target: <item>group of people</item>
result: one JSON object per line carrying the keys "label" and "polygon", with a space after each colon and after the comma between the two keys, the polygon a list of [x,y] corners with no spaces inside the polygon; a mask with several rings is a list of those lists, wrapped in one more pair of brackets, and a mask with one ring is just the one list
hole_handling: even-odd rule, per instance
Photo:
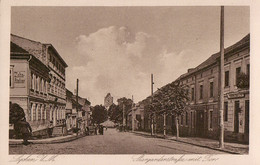
{"label": "group of people", "polygon": [[98,134],[103,135],[104,134],[104,130],[105,128],[107,131],[107,127],[105,127],[102,125],[94,125],[92,126],[86,127],[86,131],[87,135],[89,135],[93,133],[93,134],[97,135]]}

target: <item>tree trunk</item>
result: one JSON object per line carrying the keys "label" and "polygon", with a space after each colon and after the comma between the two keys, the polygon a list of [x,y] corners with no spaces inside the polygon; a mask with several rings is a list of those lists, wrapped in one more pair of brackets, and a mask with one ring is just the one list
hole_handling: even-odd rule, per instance
{"label": "tree trunk", "polygon": [[179,131],[178,118],[179,117],[175,116],[175,120],[176,130],[176,140],[178,140],[179,136]]}
{"label": "tree trunk", "polygon": [[154,126],[153,122],[154,124],[153,120],[153,116],[151,116],[151,134],[153,137],[154,132],[153,128],[154,130]]}
{"label": "tree trunk", "polygon": [[164,139],[166,136],[166,113],[164,113]]}
{"label": "tree trunk", "polygon": [[154,134],[156,137],[157,131],[157,116],[155,112],[154,117]]}

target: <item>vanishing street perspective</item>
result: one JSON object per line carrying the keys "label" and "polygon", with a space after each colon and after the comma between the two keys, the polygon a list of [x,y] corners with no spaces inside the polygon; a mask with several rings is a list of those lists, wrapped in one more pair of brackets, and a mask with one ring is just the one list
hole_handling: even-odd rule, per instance
{"label": "vanishing street perspective", "polygon": [[249,124],[250,100],[249,96],[250,74],[250,50],[249,7],[238,6],[186,7],[173,7],[11,7],[10,64],[9,86],[10,90],[9,113],[9,154],[192,154],[249,154]]}

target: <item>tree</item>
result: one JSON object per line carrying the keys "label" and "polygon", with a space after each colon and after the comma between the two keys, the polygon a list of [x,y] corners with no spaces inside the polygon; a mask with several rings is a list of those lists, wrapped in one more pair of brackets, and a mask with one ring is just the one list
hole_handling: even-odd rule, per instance
{"label": "tree", "polygon": [[9,108],[9,123],[12,124],[17,124],[15,123],[25,117],[25,114],[23,108],[19,107],[21,106],[15,103],[11,103],[10,101]]}
{"label": "tree", "polygon": [[121,116],[120,115],[123,113],[119,110],[119,106],[113,103],[109,108],[108,111],[108,116],[110,120],[116,123],[118,123],[123,119],[119,117]]}
{"label": "tree", "polygon": [[[127,114],[128,114],[127,112],[131,111],[132,106],[133,102],[132,99],[131,99],[124,97],[117,100],[118,104],[119,112],[120,113],[122,114],[120,115],[119,116],[120,119],[120,116],[122,116],[122,124],[123,122],[124,117],[126,120],[127,118]],[[125,116],[123,116],[123,110],[124,108],[124,112]],[[126,123],[127,125],[127,120]]]}
{"label": "tree", "polygon": [[167,85],[160,89],[159,90],[154,96],[152,100],[151,107],[151,111],[155,112],[156,113],[164,113],[173,115],[175,117],[176,133],[176,139],[178,139],[179,135],[179,130],[178,119],[186,110],[188,104],[189,98],[189,94],[187,90],[187,86],[181,86],[179,82],[180,81],[178,81]]}
{"label": "tree", "polygon": [[97,105],[93,107],[92,114],[92,123],[100,124],[101,123],[107,120],[108,118],[107,111],[104,106],[100,105]]}
{"label": "tree", "polygon": [[242,72],[242,73],[239,74],[237,78],[237,81],[236,86],[239,88],[244,89],[248,89],[249,87],[249,83],[250,85],[249,80],[249,75]]}

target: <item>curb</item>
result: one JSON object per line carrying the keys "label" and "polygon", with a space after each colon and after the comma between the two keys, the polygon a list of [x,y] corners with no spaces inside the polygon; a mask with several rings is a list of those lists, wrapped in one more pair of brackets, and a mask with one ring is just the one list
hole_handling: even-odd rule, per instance
{"label": "curb", "polygon": [[130,132],[133,133],[138,134],[151,137],[165,139],[174,141],[187,144],[194,145],[200,147],[211,149],[218,151],[224,152],[232,154],[242,154],[237,152],[236,152],[223,149],[217,148],[212,147],[203,145],[190,142],[183,141],[179,139],[180,140],[173,139],[166,136],[166,138],[162,137],[164,136],[159,136],[157,135],[153,136],[146,134],[145,134],[138,132]]}
{"label": "curb", "polygon": [[[67,137],[65,137],[61,139],[45,140],[29,140],[29,142],[31,142],[33,144],[49,144],[62,143],[69,142],[83,137],[87,135],[77,135],[79,136],[74,135],[73,136]],[[9,140],[9,145],[22,145],[23,140],[22,142],[22,140],[12,141]]]}

